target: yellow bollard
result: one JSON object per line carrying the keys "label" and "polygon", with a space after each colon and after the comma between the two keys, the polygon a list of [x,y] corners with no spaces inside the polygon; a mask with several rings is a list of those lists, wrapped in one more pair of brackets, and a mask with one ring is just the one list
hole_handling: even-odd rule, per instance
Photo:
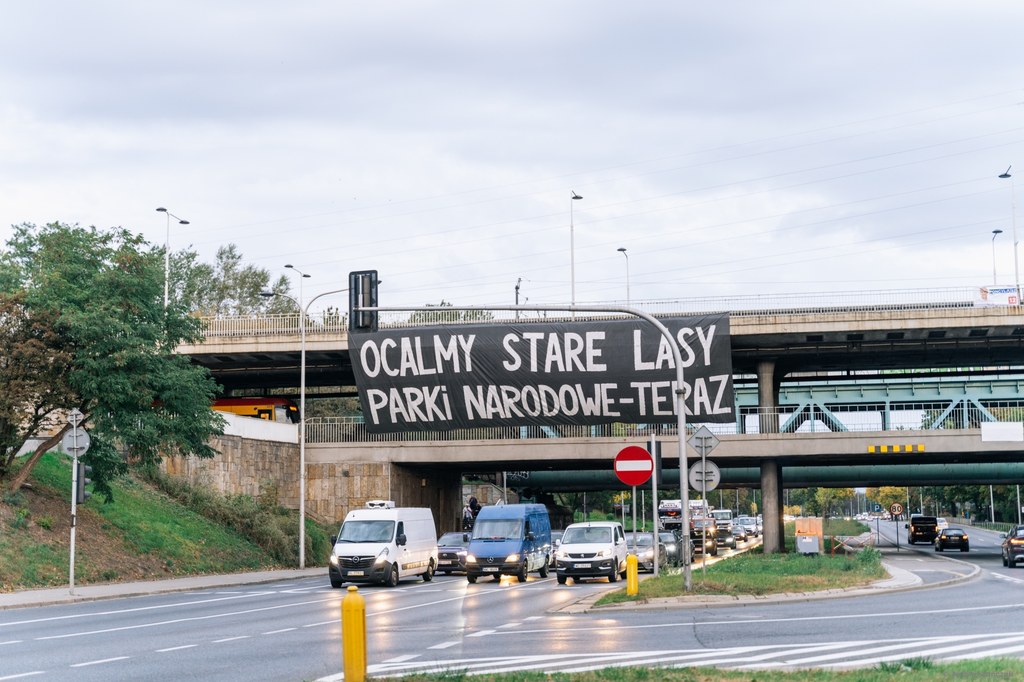
{"label": "yellow bollard", "polygon": [[627,583],[626,592],[628,596],[636,596],[639,591],[638,566],[638,561],[637,556],[633,554],[629,554],[626,559],[626,565]]}
{"label": "yellow bollard", "polygon": [[365,615],[365,602],[355,586],[348,586],[348,592],[341,602],[342,639],[344,679],[348,682],[365,682],[367,671]]}

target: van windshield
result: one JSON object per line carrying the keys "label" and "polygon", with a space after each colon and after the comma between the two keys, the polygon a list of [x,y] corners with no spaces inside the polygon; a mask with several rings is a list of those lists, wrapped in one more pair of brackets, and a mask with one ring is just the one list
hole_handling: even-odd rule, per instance
{"label": "van windshield", "polygon": [[513,539],[522,539],[522,521],[518,519],[478,519],[473,529],[473,537],[477,539],[490,539],[494,540]]}
{"label": "van windshield", "polygon": [[601,543],[605,544],[612,542],[612,529],[607,527],[577,527],[567,529],[562,539],[562,544],[578,544]]}
{"label": "van windshield", "polygon": [[351,520],[343,523],[337,539],[338,542],[389,542],[393,537],[395,524],[394,520]]}

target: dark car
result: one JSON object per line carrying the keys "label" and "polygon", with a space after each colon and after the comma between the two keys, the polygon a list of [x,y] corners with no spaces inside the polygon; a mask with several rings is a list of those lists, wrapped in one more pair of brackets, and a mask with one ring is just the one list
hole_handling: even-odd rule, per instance
{"label": "dark car", "polygon": [[717,556],[718,552],[718,538],[717,525],[715,519],[706,517],[704,518],[694,518],[690,520],[690,536],[697,552],[708,555]]}
{"label": "dark car", "polygon": [[911,516],[909,523],[905,524],[905,527],[908,531],[908,538],[909,544],[914,544],[919,541],[929,542],[933,542],[938,533],[938,521],[937,517],[916,514]]}
{"label": "dark car", "polygon": [[750,538],[746,529],[743,525],[734,522],[731,527],[732,533],[734,537],[734,542],[745,542]]}
{"label": "dark car", "polygon": [[449,532],[442,535],[438,540],[438,563],[436,573],[466,572],[466,560],[469,537],[467,533],[459,532]]}
{"label": "dark car", "polygon": [[[637,555],[638,565],[638,570],[654,572],[654,534],[649,532],[625,533],[628,553]],[[658,552],[658,561],[659,569],[667,568],[667,550],[664,544],[659,541]]]}
{"label": "dark car", "polygon": [[659,531],[659,538],[665,547],[667,556],[667,563],[672,566],[678,567],[682,565],[684,555],[683,551],[688,551],[692,562],[694,548],[692,542],[684,541],[677,533],[669,531]]}
{"label": "dark car", "polygon": [[962,552],[969,552],[969,536],[965,530],[958,528],[948,528],[940,531],[936,536],[934,542],[935,551],[940,552],[946,549],[958,549]]}
{"label": "dark car", "polygon": [[1024,526],[1016,526],[1007,533],[1002,536],[1001,552],[1002,556],[1003,566],[1014,568],[1018,561],[1024,561]]}

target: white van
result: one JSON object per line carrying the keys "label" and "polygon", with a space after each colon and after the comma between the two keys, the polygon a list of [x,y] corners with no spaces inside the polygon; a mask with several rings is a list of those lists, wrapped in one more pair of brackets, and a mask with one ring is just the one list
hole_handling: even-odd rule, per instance
{"label": "white van", "polygon": [[556,556],[557,584],[564,585],[570,577],[575,581],[581,578],[598,577],[607,577],[610,583],[626,576],[626,567],[627,545],[621,524],[617,522],[583,522],[571,524],[565,529]]}
{"label": "white van", "polygon": [[367,503],[366,508],[351,511],[344,520],[337,536],[331,537],[334,545],[329,565],[329,577],[332,588],[340,588],[344,582],[380,583],[393,587],[403,578],[420,577],[425,581],[432,580],[438,558],[436,529],[431,510],[427,508],[396,508],[393,501],[374,500]]}

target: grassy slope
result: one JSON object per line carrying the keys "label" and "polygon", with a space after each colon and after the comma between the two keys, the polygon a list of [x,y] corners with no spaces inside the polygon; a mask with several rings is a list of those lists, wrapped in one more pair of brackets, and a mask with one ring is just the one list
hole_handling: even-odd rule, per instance
{"label": "grassy slope", "polygon": [[[148,485],[130,479],[114,484],[115,498],[110,504],[95,496],[79,507],[76,528],[76,583],[135,580],[191,574],[232,572],[281,567],[272,556],[240,534],[204,518]],[[70,537],[70,501],[71,469],[67,458],[51,452],[40,461],[30,478],[32,488],[5,495],[0,504],[0,591],[67,584],[68,580]]]}

